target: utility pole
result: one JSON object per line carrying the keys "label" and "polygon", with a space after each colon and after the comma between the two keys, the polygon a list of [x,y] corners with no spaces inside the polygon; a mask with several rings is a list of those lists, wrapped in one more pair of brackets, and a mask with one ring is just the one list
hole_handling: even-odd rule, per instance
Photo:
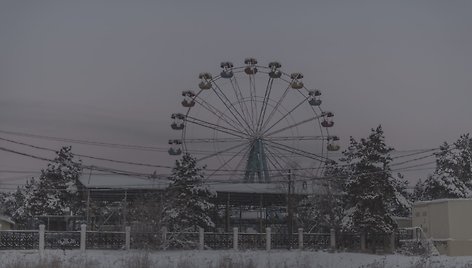
{"label": "utility pole", "polygon": [[288,185],[287,204],[287,210],[288,214],[287,221],[287,228],[289,236],[293,233],[293,217],[292,192],[293,185],[292,184],[292,178],[291,169],[289,169],[288,172]]}
{"label": "utility pole", "polygon": [[89,222],[90,208],[90,182],[93,168],[91,168],[90,171],[88,180],[87,191],[87,195],[86,212],[86,220],[87,228],[90,228]]}
{"label": "utility pole", "polygon": [[86,223],[88,227],[89,228],[90,228],[89,225],[89,221],[90,205],[90,188],[88,188],[87,190],[87,194],[86,211]]}
{"label": "utility pole", "polygon": [[123,230],[126,226],[127,220],[127,200],[128,192],[126,188],[124,193],[123,208]]}

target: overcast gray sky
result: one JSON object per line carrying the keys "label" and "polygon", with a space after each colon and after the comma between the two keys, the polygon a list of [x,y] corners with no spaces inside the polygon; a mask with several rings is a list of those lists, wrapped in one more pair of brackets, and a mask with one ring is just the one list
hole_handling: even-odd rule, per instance
{"label": "overcast gray sky", "polygon": [[[335,113],[335,133],[341,137],[341,144],[345,149],[350,135],[356,138],[365,137],[372,128],[382,123],[389,144],[401,151],[436,147],[444,141],[453,141],[463,133],[472,132],[472,74],[472,1],[165,1],[12,1],[0,1],[0,130],[14,131],[60,137],[152,146],[165,147],[169,138],[177,135],[169,128],[171,112],[182,112],[180,91],[196,87],[198,73],[204,71],[219,73],[219,62],[229,60],[241,66],[245,57],[254,56],[264,65],[273,60],[279,60],[287,72],[303,72],[305,85],[323,89],[323,107]],[[115,150],[73,144],[74,152],[112,158],[161,164],[171,164],[173,160],[164,153]],[[0,177],[5,185],[30,175],[6,173],[7,170],[28,171],[43,168],[46,163],[0,151]],[[38,145],[59,148],[61,143],[1,135]],[[29,149],[0,141],[0,146],[51,157],[51,153]],[[130,170],[149,170],[135,167],[125,167]]]}

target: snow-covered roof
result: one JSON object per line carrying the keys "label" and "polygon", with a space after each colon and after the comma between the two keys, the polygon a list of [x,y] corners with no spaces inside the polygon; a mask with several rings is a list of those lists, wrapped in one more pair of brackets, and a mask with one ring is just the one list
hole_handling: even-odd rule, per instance
{"label": "snow-covered roof", "polygon": [[265,193],[270,194],[268,193],[278,194],[287,192],[281,186],[277,184],[259,183],[236,183],[232,184],[226,183],[220,183],[216,184],[212,184],[208,187],[212,190],[218,192],[224,192],[247,193]]}
{"label": "snow-covered roof", "polygon": [[169,182],[166,178],[159,177],[155,179],[150,179],[139,177],[132,177],[127,175],[111,174],[93,174],[91,175],[85,174],[79,177],[79,181],[87,188],[115,189],[164,189],[168,186]]}
{"label": "snow-covered roof", "polygon": [[[78,179],[85,187],[93,189],[139,189],[162,190],[166,188],[169,184],[169,180],[163,177],[159,177],[154,179],[150,179],[139,177],[133,177],[126,175],[93,174],[91,175],[85,174]],[[282,183],[236,183],[216,182],[212,182],[207,184],[211,191],[220,192],[247,193],[279,194],[283,194],[287,193],[287,186]],[[322,193],[324,188],[318,185],[318,188],[315,184],[311,184],[307,187],[298,186],[300,187],[295,187],[295,192],[301,194]]]}
{"label": "snow-covered roof", "polygon": [[435,204],[439,203],[454,202],[472,202],[472,199],[470,198],[458,198],[456,199],[439,199],[427,201],[419,201],[414,203],[414,205],[422,205]]}

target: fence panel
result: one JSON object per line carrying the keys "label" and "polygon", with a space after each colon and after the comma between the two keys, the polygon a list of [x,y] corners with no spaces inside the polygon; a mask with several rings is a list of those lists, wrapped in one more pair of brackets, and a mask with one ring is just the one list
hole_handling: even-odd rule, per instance
{"label": "fence panel", "polygon": [[238,248],[242,250],[249,249],[265,249],[266,241],[265,237],[265,233],[238,233]]}
{"label": "fence panel", "polygon": [[38,230],[23,230],[19,231],[15,230],[5,230],[0,232],[0,249],[39,249],[39,234]]}
{"label": "fence panel", "polygon": [[298,242],[298,234],[296,233],[291,234],[281,233],[272,233],[271,236],[271,248],[274,249],[294,249],[299,247]]}
{"label": "fence panel", "polygon": [[361,238],[360,234],[354,233],[340,233],[336,235],[336,242],[337,248],[342,249],[356,251],[360,251],[361,249]]}
{"label": "fence panel", "polygon": [[304,233],[304,248],[309,249],[313,249],[317,250],[322,249],[328,249],[330,246],[330,234],[328,233]]}
{"label": "fence panel", "polygon": [[76,249],[80,248],[80,231],[56,231],[48,231],[46,232],[45,233],[45,249]]}
{"label": "fence panel", "polygon": [[233,234],[231,233],[205,233],[204,237],[205,247],[207,247],[211,249],[231,249],[233,246]]}
{"label": "fence panel", "polygon": [[124,248],[125,242],[125,232],[106,232],[90,231],[86,231],[86,249],[120,249]]}
{"label": "fence panel", "polygon": [[197,232],[168,232],[167,235],[166,247],[169,249],[196,249],[198,248],[199,240],[199,233]]}
{"label": "fence panel", "polygon": [[163,244],[162,237],[162,233],[156,232],[132,232],[131,235],[130,247],[133,249],[161,249]]}

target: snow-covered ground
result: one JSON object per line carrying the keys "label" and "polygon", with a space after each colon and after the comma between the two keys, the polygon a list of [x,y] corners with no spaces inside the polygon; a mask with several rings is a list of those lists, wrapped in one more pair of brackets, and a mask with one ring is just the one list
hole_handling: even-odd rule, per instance
{"label": "snow-covered ground", "polygon": [[370,268],[395,267],[434,268],[463,267],[472,268],[472,257],[449,257],[445,256],[427,257],[396,255],[375,255],[355,253],[337,253],[306,251],[231,251],[154,251],[150,252],[140,251],[118,251],[90,250],[83,254],[77,250],[66,251],[54,250],[46,251],[44,256],[41,260],[38,251],[14,250],[0,251],[0,267],[88,267],[134,267],[163,267],[167,268],[174,267],[184,268],[199,267],[230,267],[234,268],[239,267],[263,268],[267,267],[276,268],[296,267],[335,268],[355,267]]}

